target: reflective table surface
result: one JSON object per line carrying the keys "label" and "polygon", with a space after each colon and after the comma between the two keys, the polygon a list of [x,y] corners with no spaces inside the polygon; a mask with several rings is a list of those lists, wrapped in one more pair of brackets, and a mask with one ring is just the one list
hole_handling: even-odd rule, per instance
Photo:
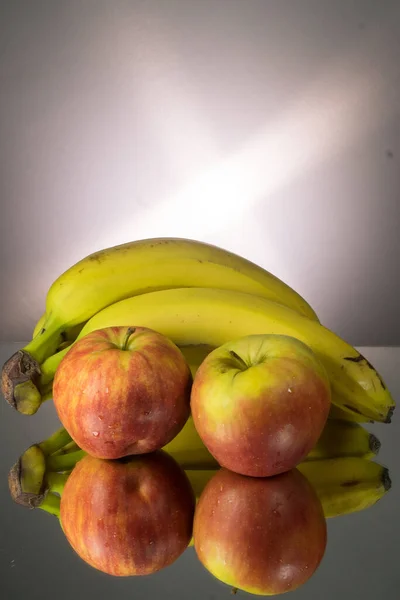
{"label": "reflective table surface", "polygon": [[[8,471],[26,448],[48,437],[60,425],[52,402],[47,402],[35,416],[27,417],[16,413],[1,399],[0,435],[1,445],[0,474],[0,598],[7,600],[69,600],[73,598],[96,598],[141,599],[190,598],[194,600],[213,600],[231,597],[232,589],[215,579],[199,562],[193,548],[188,548],[174,564],[151,576],[123,578],[111,577],[88,566],[74,552],[65,538],[56,518],[40,510],[28,510],[15,504],[10,497],[7,480]],[[400,497],[400,415],[395,413],[391,425],[377,424],[366,425],[379,439],[382,445],[376,461],[388,468],[392,484],[390,491],[376,504],[368,509],[327,520],[328,542],[325,554],[317,571],[304,586],[290,593],[289,597],[298,600],[315,598],[351,600],[355,598],[393,600],[400,598],[400,567],[398,557],[400,546],[400,521],[399,517]],[[400,395],[400,348],[369,348],[358,348],[374,365],[382,375],[394,398],[398,402]],[[0,344],[0,362],[2,363],[23,344]],[[247,596],[244,592],[238,591],[236,597]]]}

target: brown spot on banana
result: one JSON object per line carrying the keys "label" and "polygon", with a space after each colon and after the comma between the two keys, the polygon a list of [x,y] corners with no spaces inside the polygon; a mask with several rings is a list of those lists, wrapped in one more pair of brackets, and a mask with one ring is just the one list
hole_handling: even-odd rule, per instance
{"label": "brown spot on banana", "polygon": [[359,354],[358,356],[354,357],[344,357],[344,360],[349,361],[356,363],[365,362],[365,363],[370,369],[374,371],[380,382],[383,389],[385,390],[387,389],[385,384],[382,378],[379,373],[378,373],[374,367],[363,355]]}

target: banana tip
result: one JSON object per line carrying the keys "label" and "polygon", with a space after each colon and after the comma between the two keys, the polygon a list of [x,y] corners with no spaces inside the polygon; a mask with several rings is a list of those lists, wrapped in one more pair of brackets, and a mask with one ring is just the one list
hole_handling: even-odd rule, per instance
{"label": "banana tip", "polygon": [[394,405],[389,408],[385,421],[385,423],[391,423],[392,418],[395,408],[395,406]]}
{"label": "banana tip", "polygon": [[389,470],[386,468],[384,468],[382,474],[382,483],[384,488],[386,492],[390,490],[392,485],[391,479],[389,474]]}
{"label": "banana tip", "polygon": [[372,453],[376,455],[378,454],[381,447],[381,443],[377,437],[375,435],[371,433],[369,437],[369,448]]}

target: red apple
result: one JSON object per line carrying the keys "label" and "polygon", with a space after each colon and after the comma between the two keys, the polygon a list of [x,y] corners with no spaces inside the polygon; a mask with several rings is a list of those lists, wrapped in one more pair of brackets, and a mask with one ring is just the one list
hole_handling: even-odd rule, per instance
{"label": "red apple", "polygon": [[82,559],[95,568],[111,575],[122,576],[151,574],[173,563],[187,548],[191,538],[195,500],[191,486],[184,472],[172,458],[161,450],[155,453],[112,461],[99,459],[87,455],[77,464],[67,481],[61,499],[60,517],[63,530],[72,547]]}
{"label": "red apple", "polygon": [[226,584],[253,594],[267,595],[278,594],[292,590],[303,584],[312,576],[324,555],[326,544],[326,523],[321,504],[314,490],[304,476],[296,469],[271,478],[251,478],[222,469],[211,480],[205,488],[196,507],[194,523],[194,543],[196,552],[201,562],[213,575]]}
{"label": "red apple", "polygon": [[101,458],[114,459],[129,455],[151,452],[164,446],[176,436],[183,427],[190,413],[190,391],[192,380],[190,370],[179,348],[163,335],[144,327],[111,327],[92,332],[76,342],[64,357],[55,374],[53,389],[53,398],[60,420],[76,443],[89,454]]}
{"label": "red apple", "polygon": [[194,379],[191,397],[191,409],[196,428],[205,445],[220,465],[241,474],[259,477],[270,476],[292,469],[303,460],[315,445],[324,427],[330,408],[330,385],[324,368],[310,348],[295,338],[278,335],[252,335],[225,344],[211,352],[202,363]]}

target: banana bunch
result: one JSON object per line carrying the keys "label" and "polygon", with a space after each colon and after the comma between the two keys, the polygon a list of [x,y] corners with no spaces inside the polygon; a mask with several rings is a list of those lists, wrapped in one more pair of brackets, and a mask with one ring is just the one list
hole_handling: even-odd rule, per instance
{"label": "banana bunch", "polygon": [[[112,326],[136,325],[149,327],[165,335],[181,347],[201,347],[204,351],[245,335],[265,333],[290,335],[302,341],[312,348],[325,367],[331,383],[335,418],[357,421],[374,421],[389,422],[394,408],[394,402],[381,376],[358,351],[320,324],[314,311],[301,296],[269,272],[243,258],[218,247],[191,240],[167,238],[138,241],[100,251],[85,258],[63,273],[53,284],[47,294],[45,314],[35,328],[35,335],[29,344],[15,354],[5,363],[2,373],[2,389],[6,400],[20,412],[31,415],[37,411],[44,397],[51,396],[51,384],[58,365],[74,340],[96,329]],[[197,350],[193,350],[193,365],[198,364]]]}
{"label": "banana bunch", "polygon": [[[371,448],[367,433],[359,424],[337,423],[332,421],[306,462],[301,463],[298,468],[308,479],[315,489],[321,501],[326,518],[335,517],[363,510],[373,505],[390,490],[391,484],[388,469],[368,459],[377,451],[379,446],[375,438]],[[79,460],[85,455],[71,439],[65,429],[61,428],[46,440],[27,449],[9,472],[9,486],[12,498],[18,503],[29,508],[40,508],[59,517],[60,497],[69,474]],[[198,500],[206,485],[219,468],[200,440],[190,419],[182,433],[163,449],[170,453],[185,470]],[[183,448],[188,448],[186,455]]]}

